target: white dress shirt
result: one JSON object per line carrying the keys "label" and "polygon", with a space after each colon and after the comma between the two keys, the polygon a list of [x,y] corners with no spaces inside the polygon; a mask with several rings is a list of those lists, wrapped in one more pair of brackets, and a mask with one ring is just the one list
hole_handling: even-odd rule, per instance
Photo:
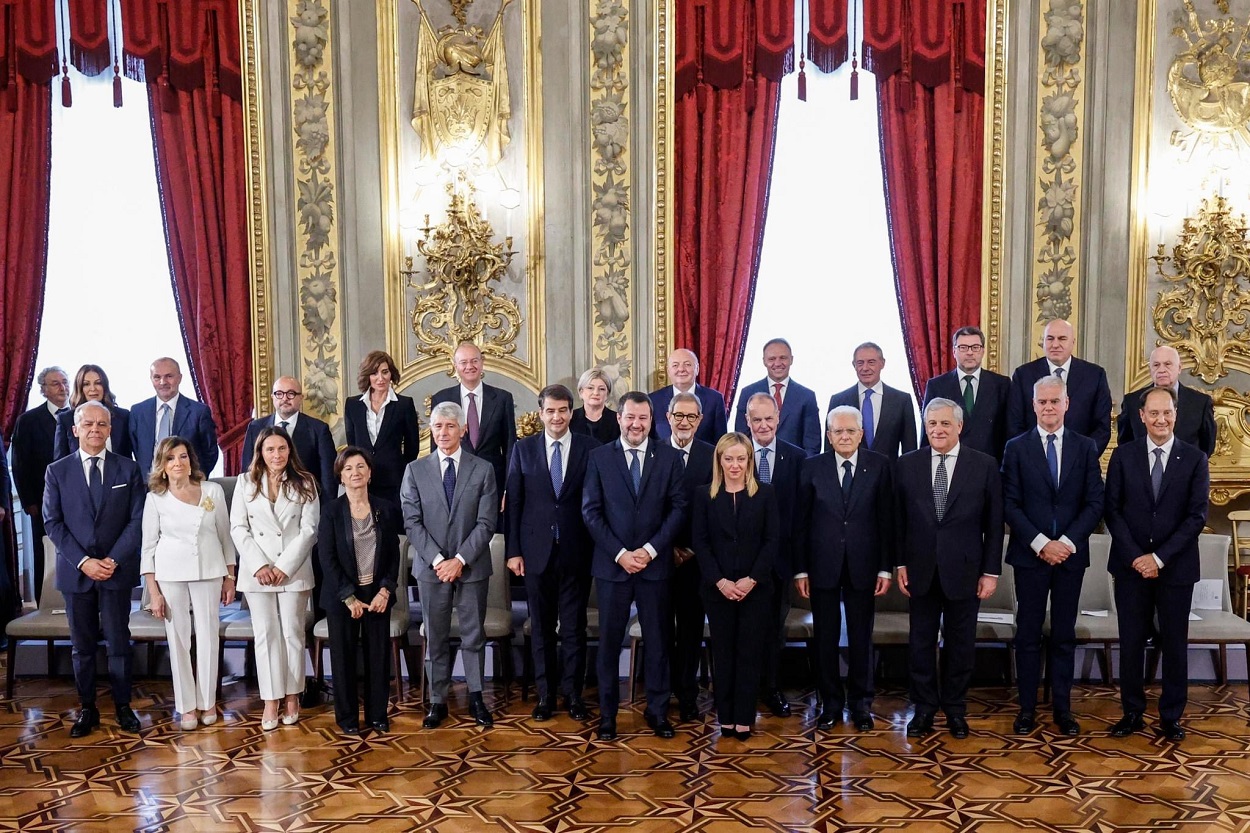
{"label": "white dress shirt", "polygon": [[157,581],[199,581],[225,576],[237,561],[230,531],[229,509],[222,487],[210,480],[201,481],[201,500],[195,505],[184,503],[169,492],[148,494],[143,511],[141,569],[142,574],[154,574]]}
{"label": "white dress shirt", "polygon": [[[872,425],[874,436],[879,425],[884,387],[883,383],[879,380],[871,389],[873,392],[873,416]],[[859,407],[862,413],[865,394],[865,392],[870,389],[861,383],[857,383]]]}
{"label": "white dress shirt", "polygon": [[[948,483],[948,492],[952,482],[958,454],[960,450],[960,444],[958,442],[950,451],[946,453],[946,467]],[[931,457],[931,486],[935,481],[941,454],[935,450],[932,450]]]}
{"label": "white dress shirt", "polygon": [[958,382],[961,394],[961,398],[956,400],[958,404],[963,405],[962,398],[962,393],[966,378],[971,375],[974,403],[979,395],[980,377],[982,368],[978,366],[974,371],[968,372],[957,367],[956,371],[958,375]]}
{"label": "white dress shirt", "polygon": [[1057,365],[1047,359],[1050,375],[1054,375],[1056,370],[1062,368],[1063,372],[1062,379],[1066,384],[1069,381],[1072,362],[1072,358],[1071,357],[1062,365]]}
{"label": "white dress shirt", "polygon": [[670,435],[670,445],[682,455],[683,466],[688,464],[688,457],[690,450],[693,445],[693,437],[691,442],[684,446],[680,445],[678,441],[675,433]]}
{"label": "white dress shirt", "polygon": [[[445,454],[441,449],[437,450],[439,465],[440,476],[445,478],[448,466],[447,460],[454,462],[457,484],[461,475],[461,464],[463,452],[463,445],[458,445],[455,451],[450,455]],[[446,559],[443,555],[439,553],[431,562],[431,567],[436,567]],[[467,564],[466,560],[459,552],[453,556],[463,565]]]}
{"label": "white dress shirt", "polygon": [[770,377],[766,377],[767,394],[771,397],[776,398],[776,390],[775,385],[781,384],[781,395],[783,406],[787,396],[790,380],[788,376],[781,380],[774,380]]}
{"label": "white dress shirt", "polygon": [[371,401],[371,391],[366,391],[360,398],[365,407],[366,427],[371,443],[375,443],[383,420],[386,407],[390,404],[397,401],[397,396],[393,389],[388,389],[386,398],[376,413],[372,410]]}
{"label": "white dress shirt", "polygon": [[[643,442],[635,448],[630,446],[623,438],[621,443],[625,452],[625,464],[628,471],[634,458],[631,452],[636,450],[639,468],[640,479],[645,468],[646,462],[646,454],[650,438],[644,438]],[[653,560],[657,553],[651,542],[646,542],[643,546]],[[629,551],[622,547],[613,560],[618,563],[620,558]]]}
{"label": "white dress shirt", "polygon": [[559,438],[554,438],[548,434],[544,433],[546,450],[546,455],[548,471],[550,471],[552,458],[554,451],[554,447],[558,444],[561,448],[561,477],[562,481],[566,477],[569,461],[569,456],[571,444],[571,431],[566,430],[564,436]]}
{"label": "white dress shirt", "polygon": [[173,427],[179,402],[181,397],[180,393],[176,393],[167,403],[162,401],[157,397],[155,416],[155,428],[153,438],[154,448],[159,439],[162,407],[168,406],[169,410],[170,437],[175,434]]}
{"label": "white dress shirt", "polygon": [[[1155,460],[1154,450],[1157,448],[1164,450],[1160,459],[1160,463],[1163,473],[1165,473],[1174,444],[1175,438],[1174,433],[1164,444],[1160,445],[1156,444],[1153,439],[1147,437],[1147,463],[1148,471],[1153,467]],[[1157,566],[1160,570],[1165,566],[1162,561],[1157,555],[1152,554]]]}
{"label": "white dress shirt", "polygon": [[[300,413],[298,411],[289,417],[282,417],[275,412],[273,426],[281,428],[283,422],[288,423],[285,429],[289,437],[293,436],[294,430]],[[366,401],[366,410],[368,411],[368,404]]]}
{"label": "white dress shirt", "polygon": [[[1057,475],[1061,478],[1063,461],[1063,447],[1065,428],[1061,426],[1054,433],[1056,438],[1054,443],[1057,457]],[[1030,542],[1030,547],[1038,555],[1051,539],[1040,533]],[[1036,430],[1041,440],[1044,457],[1047,449],[1049,433],[1039,425]],[[1067,535],[1061,535],[1057,540],[1068,548],[1070,553],[1075,553],[1076,549],[1075,545]]]}

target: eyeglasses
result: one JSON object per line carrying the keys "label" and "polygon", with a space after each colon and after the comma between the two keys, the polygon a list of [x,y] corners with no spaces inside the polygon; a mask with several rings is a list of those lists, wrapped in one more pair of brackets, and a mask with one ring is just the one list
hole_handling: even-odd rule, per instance
{"label": "eyeglasses", "polygon": [[273,398],[282,399],[291,399],[302,396],[302,391],[286,390],[272,391]]}
{"label": "eyeglasses", "polygon": [[984,349],[984,345],[979,344],[968,345],[965,344],[961,345],[956,345],[956,350],[961,353],[971,353],[982,352]]}
{"label": "eyeglasses", "polygon": [[690,414],[673,412],[670,415],[675,422],[695,422],[701,418],[701,414]]}

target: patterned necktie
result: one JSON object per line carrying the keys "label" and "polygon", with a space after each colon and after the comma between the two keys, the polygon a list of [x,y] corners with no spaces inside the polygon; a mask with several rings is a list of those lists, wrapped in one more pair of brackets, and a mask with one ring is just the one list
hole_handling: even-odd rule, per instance
{"label": "patterned necktie", "polygon": [[554,493],[559,498],[563,485],[563,476],[562,443],[557,441],[553,443],[550,464],[550,478]]}
{"label": "patterned necktie", "polygon": [[776,403],[779,414],[782,407],[782,391],[783,385],[778,382],[773,384],[774,392],[773,397]]}
{"label": "patterned necktie", "polygon": [[632,456],[629,469],[634,492],[636,496],[640,493],[641,477],[641,468],[638,449],[629,449],[629,452]]}
{"label": "patterned necktie", "polygon": [[105,494],[102,478],[102,472],[100,468],[100,457],[91,457],[91,469],[89,477],[89,493],[93,506],[93,513],[98,513],[102,505]]}
{"label": "patterned necktie", "polygon": [[973,386],[974,375],[969,374],[964,376],[963,402],[965,414],[965,418],[971,414],[975,403],[975,398]]}
{"label": "patterned necktie", "polygon": [[170,408],[168,404],[162,404],[160,408],[161,413],[158,426],[156,443],[159,443],[170,436],[171,432],[171,421]]}
{"label": "patterned necktie", "polygon": [[933,482],[933,492],[936,515],[938,522],[942,521],[946,510],[948,487],[948,475],[946,465],[947,454],[939,454],[939,462]]}
{"label": "patterned necktie", "polygon": [[760,448],[760,459],[758,469],[758,476],[759,482],[767,484],[771,483],[771,468],[768,457],[769,449],[765,448]]}
{"label": "patterned necktie", "polygon": [[1153,495],[1156,500],[1158,499],[1162,484],[1163,472],[1163,465],[1162,461],[1163,453],[1163,448],[1155,448],[1153,452],[1155,459],[1150,472]]}
{"label": "patterned necktie", "polygon": [[476,402],[476,394],[468,393],[469,403],[466,417],[468,428],[469,441],[475,451],[479,450],[480,428],[479,414]]}
{"label": "patterned necktie", "polygon": [[875,435],[874,420],[874,408],[872,398],[874,392],[871,388],[865,391],[861,412],[864,428],[863,446],[871,448],[873,444]]}
{"label": "patterned necktie", "polygon": [[1046,458],[1053,483],[1058,489],[1059,481],[1059,464],[1056,443],[1056,435],[1052,433],[1047,436]]}
{"label": "patterned necktie", "polygon": [[455,463],[453,458],[448,457],[446,460],[447,465],[443,477],[443,486],[449,511],[452,506],[456,482],[456,478]]}
{"label": "patterned necktie", "polygon": [[848,460],[842,463],[844,474],[841,485],[842,497],[844,505],[849,502],[853,480],[853,470],[851,462]]}

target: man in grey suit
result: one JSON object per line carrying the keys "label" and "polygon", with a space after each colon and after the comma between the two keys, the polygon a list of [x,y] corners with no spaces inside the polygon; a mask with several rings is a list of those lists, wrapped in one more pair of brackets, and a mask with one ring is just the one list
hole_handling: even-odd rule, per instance
{"label": "man in grey suit", "polygon": [[499,503],[492,464],[466,452],[460,443],[467,426],[463,409],[456,402],[442,402],[432,408],[430,426],[435,451],[407,465],[400,490],[405,530],[415,552],[412,573],[417,583],[426,633],[426,674],[430,684],[431,700],[422,726],[436,729],[448,715],[446,702],[451,674],[450,630],[453,606],[458,617],[471,715],[479,726],[493,726],[493,719],[483,700],[484,630],[488,583],[492,570],[490,543],[497,520]]}

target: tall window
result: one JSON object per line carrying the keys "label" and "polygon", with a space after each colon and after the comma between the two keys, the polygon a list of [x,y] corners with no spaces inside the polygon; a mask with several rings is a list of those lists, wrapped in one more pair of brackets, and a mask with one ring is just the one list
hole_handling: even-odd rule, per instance
{"label": "tall window", "polygon": [[784,337],[791,343],[795,357],[793,377],[816,392],[823,416],[830,396],[857,381],[851,365],[854,346],[869,340],[881,345],[886,359],[883,382],[910,393],[911,387],[893,273],[883,189],[875,79],[861,68],[858,101],[849,101],[849,63],[834,73],[807,72],[807,102],[797,99],[797,73],[788,74],[783,81],[771,190],[757,286],[738,389],[765,375],[761,362],[763,346],[772,337]]}

